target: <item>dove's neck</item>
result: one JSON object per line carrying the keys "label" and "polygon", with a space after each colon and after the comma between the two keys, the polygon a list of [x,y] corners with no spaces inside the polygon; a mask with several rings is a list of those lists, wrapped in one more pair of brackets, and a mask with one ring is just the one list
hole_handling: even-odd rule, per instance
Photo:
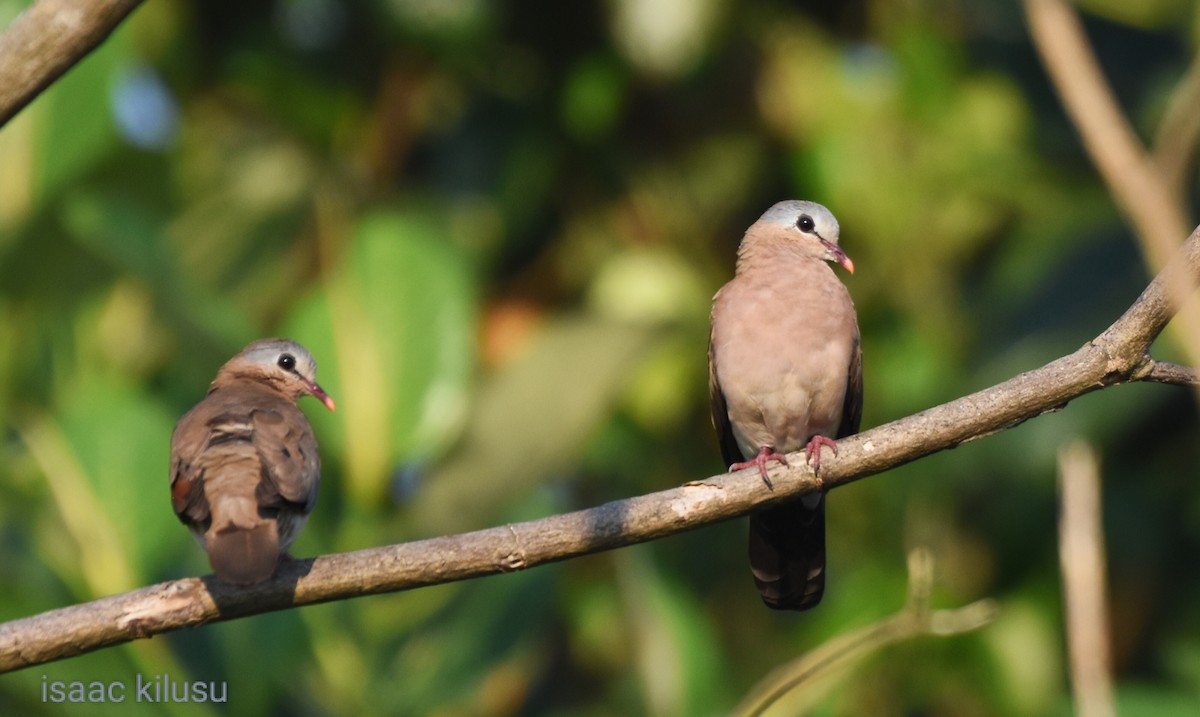
{"label": "dove's neck", "polygon": [[758,227],[751,227],[746,233],[739,247],[735,273],[753,272],[761,268],[777,267],[781,264],[792,264],[807,261],[825,263],[822,247],[813,247],[815,243],[783,235],[776,231],[764,230]]}
{"label": "dove's neck", "polygon": [[264,391],[278,394],[282,397],[295,401],[298,397],[288,391],[286,378],[254,366],[237,367],[231,370],[228,366],[222,369],[210,385],[209,394],[219,390],[226,390],[236,387],[240,390],[253,392]]}

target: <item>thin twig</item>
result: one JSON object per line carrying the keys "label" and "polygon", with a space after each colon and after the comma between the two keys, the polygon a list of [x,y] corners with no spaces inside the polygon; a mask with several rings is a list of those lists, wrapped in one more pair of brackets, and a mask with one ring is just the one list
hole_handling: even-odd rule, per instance
{"label": "thin twig", "polygon": [[1152,360],[1147,363],[1144,375],[1140,376],[1139,380],[1175,385],[1196,387],[1200,385],[1200,374],[1193,368],[1168,362]]}
{"label": "thin twig", "polygon": [[[886,647],[906,639],[922,635],[950,636],[980,628],[993,620],[997,611],[996,604],[990,600],[980,600],[960,608],[948,610],[931,610],[929,604],[933,581],[933,560],[928,550],[918,549],[908,555],[909,575],[908,599],[905,606],[898,612],[873,624],[834,638],[812,651],[775,669],[759,682],[730,713],[738,717],[760,717],[797,690],[830,673],[858,662]],[[812,706],[823,693],[820,689],[805,695],[793,694],[785,706],[787,714],[800,714]]]}
{"label": "thin twig", "polygon": [[1079,717],[1115,717],[1111,676],[1103,533],[1101,523],[1101,497],[1099,468],[1094,449],[1080,440],[1064,447],[1058,456],[1061,509],[1059,531],[1060,559],[1063,582],[1067,644],[1072,686]]}

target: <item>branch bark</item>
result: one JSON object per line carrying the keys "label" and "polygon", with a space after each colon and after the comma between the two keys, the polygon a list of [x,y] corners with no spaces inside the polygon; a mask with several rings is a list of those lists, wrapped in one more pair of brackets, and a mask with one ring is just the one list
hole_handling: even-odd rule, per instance
{"label": "branch bark", "polygon": [[231,587],[209,577],[177,580],[0,624],[0,672],[15,670],[178,629],[311,604],[396,591],[508,572],[655,539],[732,518],[818,490],[827,490],[1015,426],[1092,391],[1123,383],[1153,379],[1159,365],[1148,354],[1149,347],[1177,310],[1169,288],[1184,280],[1194,286],[1200,274],[1200,231],[1198,227],[1175,258],[1117,321],[1074,353],[984,390],[839,441],[839,455],[824,462],[820,476],[814,476],[801,453],[791,455],[793,468],[776,468],[771,491],[754,470],[715,476],[672,489],[612,502],[585,510],[467,533],[290,562],[270,581],[246,588]]}
{"label": "branch bark", "polygon": [[39,0],[18,16],[0,36],[0,128],[38,95],[109,36],[119,23],[141,4],[142,0]]}

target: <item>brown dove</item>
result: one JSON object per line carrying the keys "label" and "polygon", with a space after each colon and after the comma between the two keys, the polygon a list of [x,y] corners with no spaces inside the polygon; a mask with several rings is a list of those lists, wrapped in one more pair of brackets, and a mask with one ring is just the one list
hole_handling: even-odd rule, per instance
{"label": "brown dove", "polygon": [[[819,470],[822,446],[837,452],[835,439],[858,432],[862,401],[861,349],[855,310],[848,291],[827,262],[836,262],[853,273],[853,263],[839,245],[839,224],[828,208],[812,202],[791,200],[772,205],[746,232],[739,247],[734,278],[714,295],[709,352],[712,417],[724,459],[732,471],[755,466],[769,488],[768,461],[788,462],[783,454],[804,449],[814,472]],[[765,603],[771,608],[801,610],[813,608],[822,598],[825,581],[824,493],[818,493],[750,514],[749,553],[752,573]]]}
{"label": "brown dove", "polygon": [[209,554],[210,565],[218,578],[229,584],[249,585],[271,578],[280,558],[302,529],[317,497],[320,467],[316,441],[311,427],[296,401],[305,394],[316,398],[332,411],[335,403],[315,381],[316,365],[310,353],[298,343],[281,339],[263,339],[250,344],[220,368],[205,398],[181,418],[173,431],[171,447],[171,497],[175,512]]}

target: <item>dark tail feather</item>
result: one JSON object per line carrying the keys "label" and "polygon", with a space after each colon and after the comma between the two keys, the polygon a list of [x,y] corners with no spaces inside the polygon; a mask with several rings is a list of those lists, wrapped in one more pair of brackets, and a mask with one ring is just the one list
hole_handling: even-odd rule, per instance
{"label": "dark tail feather", "polygon": [[228,528],[222,532],[207,536],[207,547],[211,565],[216,576],[224,582],[237,585],[248,585],[265,581],[275,573],[280,554],[275,521],[267,520],[250,529]]}
{"label": "dark tail feather", "polygon": [[825,582],[825,495],[806,495],[794,502],[750,514],[749,557],[754,578],[765,604],[771,608],[803,611],[815,607],[822,598]]}

